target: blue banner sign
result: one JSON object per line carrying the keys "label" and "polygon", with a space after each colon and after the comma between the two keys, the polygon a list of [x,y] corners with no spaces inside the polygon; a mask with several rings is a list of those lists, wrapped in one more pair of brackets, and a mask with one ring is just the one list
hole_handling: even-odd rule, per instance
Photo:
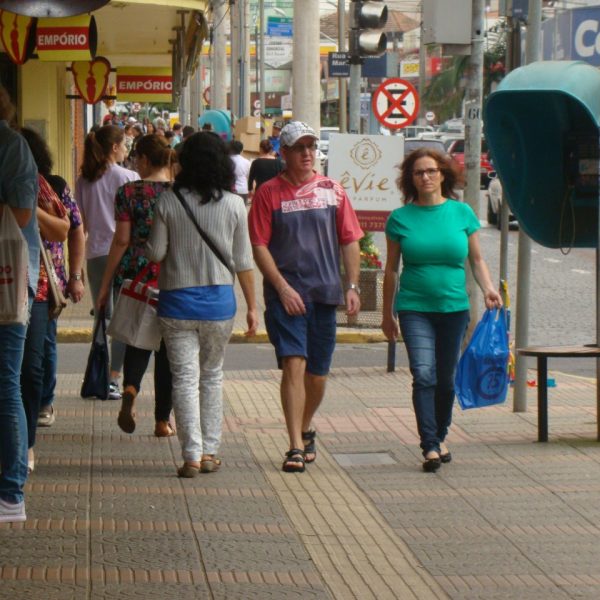
{"label": "blue banner sign", "polygon": [[267,20],[267,35],[273,37],[293,37],[293,19],[289,17],[273,17],[269,16]]}

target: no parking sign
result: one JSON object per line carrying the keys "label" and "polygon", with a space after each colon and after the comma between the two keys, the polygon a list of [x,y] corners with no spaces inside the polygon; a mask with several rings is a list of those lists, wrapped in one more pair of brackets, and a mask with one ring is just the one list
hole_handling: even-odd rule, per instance
{"label": "no parking sign", "polygon": [[405,80],[398,78],[393,78],[384,81],[373,94],[373,99],[372,106],[374,114],[378,121],[387,128],[398,129],[408,126],[416,119],[419,111],[419,100],[417,91],[411,83]]}

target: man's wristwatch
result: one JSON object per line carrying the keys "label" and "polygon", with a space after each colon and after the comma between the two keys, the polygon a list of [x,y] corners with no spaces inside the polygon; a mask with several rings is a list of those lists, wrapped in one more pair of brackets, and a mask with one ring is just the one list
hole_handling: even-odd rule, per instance
{"label": "man's wristwatch", "polygon": [[83,280],[82,279],[82,274],[80,273],[72,273],[70,276],[70,280],[79,281]]}
{"label": "man's wristwatch", "polygon": [[359,296],[361,292],[359,287],[358,285],[354,283],[347,284],[346,291],[353,290],[354,290]]}

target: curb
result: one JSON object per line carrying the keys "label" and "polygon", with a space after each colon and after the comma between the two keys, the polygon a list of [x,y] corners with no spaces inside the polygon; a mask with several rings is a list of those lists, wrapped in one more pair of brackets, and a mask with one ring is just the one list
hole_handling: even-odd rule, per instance
{"label": "curb", "polygon": [[[336,338],[336,343],[362,344],[367,343],[381,343],[387,341],[384,335],[372,330],[362,332],[358,332],[338,331]],[[62,343],[91,343],[92,337],[92,328],[81,327],[83,328],[59,328],[57,332],[57,342]],[[230,343],[269,343],[268,336],[265,330],[258,331],[256,335],[252,337],[245,336],[244,332],[240,330],[235,330],[231,336]]]}

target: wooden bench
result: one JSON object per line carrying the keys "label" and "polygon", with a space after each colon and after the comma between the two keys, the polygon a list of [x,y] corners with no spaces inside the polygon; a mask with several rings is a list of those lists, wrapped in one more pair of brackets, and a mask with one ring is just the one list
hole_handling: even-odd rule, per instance
{"label": "wooden bench", "polygon": [[[518,349],[518,353],[523,356],[532,356],[537,358],[538,413],[538,442],[548,442],[548,393],[547,378],[548,374],[547,363],[547,358],[570,357],[579,357],[600,358],[600,348],[595,345],[584,346],[534,346]],[[597,438],[600,442],[600,388],[597,381]]]}

